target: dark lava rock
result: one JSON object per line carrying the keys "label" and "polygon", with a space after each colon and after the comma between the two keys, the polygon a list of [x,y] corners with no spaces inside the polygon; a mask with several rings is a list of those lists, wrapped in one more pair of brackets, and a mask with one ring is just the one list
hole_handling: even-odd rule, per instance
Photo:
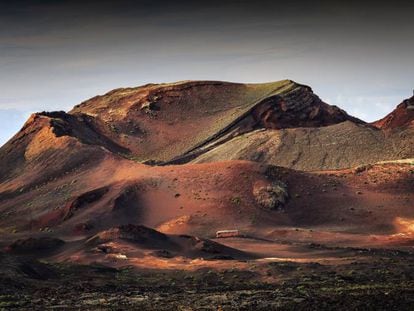
{"label": "dark lava rock", "polygon": [[56,249],[62,246],[66,242],[56,238],[42,237],[40,238],[33,238],[21,239],[17,240],[10,245],[9,245],[7,249],[12,252],[27,252],[40,251],[51,250]]}

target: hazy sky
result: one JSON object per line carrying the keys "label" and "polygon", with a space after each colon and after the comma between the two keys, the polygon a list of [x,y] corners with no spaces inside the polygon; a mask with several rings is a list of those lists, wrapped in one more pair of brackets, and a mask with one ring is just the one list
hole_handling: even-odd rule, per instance
{"label": "hazy sky", "polygon": [[310,86],[326,102],[337,105],[354,115],[368,121],[376,120],[389,112],[405,98],[411,96],[414,86],[414,41],[413,2],[392,0],[384,4],[378,1],[314,1],[106,1],[12,1],[0,0],[0,145],[17,131],[31,112],[46,110],[67,110],[79,102],[117,87],[136,86],[147,83],[194,79],[223,80],[241,82],[265,82],[288,78]]}

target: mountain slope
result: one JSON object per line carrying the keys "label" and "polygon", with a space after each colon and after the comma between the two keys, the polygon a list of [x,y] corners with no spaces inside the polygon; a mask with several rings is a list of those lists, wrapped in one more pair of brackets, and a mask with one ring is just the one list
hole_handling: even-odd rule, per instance
{"label": "mountain slope", "polygon": [[77,106],[69,113],[73,115],[86,114],[105,123],[108,129],[107,135],[118,144],[129,150],[126,154],[140,161],[151,160],[156,162],[176,160],[203,148],[206,144],[215,144],[245,132],[260,128],[281,128],[303,126],[323,126],[349,120],[361,123],[338,108],[323,103],[309,88],[288,80],[283,80],[278,82],[262,84],[241,84],[209,81],[183,82],[169,84],[149,85],[137,88],[115,90],[87,101]]}
{"label": "mountain slope", "polygon": [[396,109],[385,117],[373,123],[373,125],[381,129],[386,130],[393,130],[401,128],[405,128],[414,127],[414,96],[405,100],[400,104],[398,105]]}
{"label": "mountain slope", "polygon": [[[357,124],[363,124],[363,122],[347,115],[344,111],[324,103],[307,87],[288,80],[283,80],[278,82],[262,84],[241,84],[222,82],[204,81],[149,85],[136,88],[114,90],[104,95],[93,98],[77,106],[71,112],[43,112],[32,115],[20,132],[0,148],[0,182],[23,175],[26,185],[28,180],[34,185],[73,169],[85,161],[97,161],[107,152],[140,162],[159,163],[184,163],[236,136],[259,129],[274,129],[304,127],[318,127],[341,123],[347,120]],[[21,182],[14,183],[22,187]]]}
{"label": "mountain slope", "polygon": [[262,130],[254,131],[241,135],[202,154],[191,162],[200,163],[237,159],[254,161],[308,171],[319,170],[339,169],[348,168],[389,160],[414,158],[414,129],[410,128],[400,129],[391,133],[387,133],[371,126],[347,121],[342,123],[324,127],[314,128],[299,128],[276,130]]}
{"label": "mountain slope", "polygon": [[[205,236],[214,234],[216,230],[238,227],[238,228],[251,227],[254,214],[267,213],[270,209],[278,207],[277,200],[284,202],[286,194],[271,191],[281,189],[277,183],[277,179],[269,178],[266,167],[256,163],[236,161],[207,164],[153,167],[144,165],[107,153],[97,162],[87,162],[76,169],[31,187],[22,182],[24,176],[16,180],[23,183],[13,191],[9,190],[17,181],[11,180],[0,185],[0,227],[4,238],[8,235],[16,237],[20,235],[39,233],[52,231],[59,236],[80,236],[87,235],[116,226],[130,224],[141,224],[151,227],[162,227],[164,231],[179,233],[190,233]],[[243,178],[243,183],[237,184],[232,180]],[[22,192],[20,186],[24,187]]]}

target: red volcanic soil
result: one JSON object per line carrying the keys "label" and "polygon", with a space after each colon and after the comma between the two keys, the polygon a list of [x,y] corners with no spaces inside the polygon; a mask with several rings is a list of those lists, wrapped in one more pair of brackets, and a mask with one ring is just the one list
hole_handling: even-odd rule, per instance
{"label": "red volcanic soil", "polygon": [[[198,165],[151,167],[113,156],[108,155],[84,172],[83,168],[65,173],[58,179],[49,181],[19,193],[19,188],[1,199],[2,217],[1,221],[3,230],[22,232],[35,232],[51,230],[71,235],[82,235],[118,225],[131,223],[164,228],[164,231],[179,233],[196,233],[203,236],[211,236],[219,229],[237,226],[243,228],[251,224],[251,215],[255,210],[260,209],[255,200],[252,190],[255,184],[259,183],[264,185],[272,183],[265,175],[265,167],[254,163],[238,161]],[[5,189],[12,188],[12,182],[1,184]]]}
{"label": "red volcanic soil", "polygon": [[[213,237],[218,229],[239,229],[244,235],[263,238],[273,241],[295,243],[320,243],[333,246],[409,246],[413,231],[414,215],[412,207],[414,203],[414,170],[410,164],[384,164],[339,171],[305,173],[277,167],[269,167],[249,162],[236,161],[206,164],[157,167],[150,167],[125,160],[106,158],[98,167],[76,175],[69,174],[60,180],[46,184],[36,190],[38,197],[34,198],[33,193],[26,193],[31,203],[30,207],[36,212],[37,219],[27,213],[22,220],[22,213],[10,214],[9,218],[3,219],[2,228],[17,228],[17,233],[6,235],[10,240],[30,232],[40,236],[51,236],[71,240],[89,236],[117,225],[143,224],[165,233],[198,235],[204,237]],[[277,180],[286,184],[289,194],[289,200],[277,210],[269,210],[258,204],[253,190],[256,184],[270,185]],[[28,206],[22,203],[22,198],[3,201],[2,206],[6,212]],[[258,244],[246,243],[254,247],[241,248],[245,251],[263,255]],[[62,188],[70,195],[63,199],[51,189]],[[22,227],[8,226],[19,223]],[[71,184],[75,177],[78,181]]]}
{"label": "red volcanic soil", "polygon": [[414,213],[412,208],[414,204],[414,170],[411,164],[393,164],[386,164],[370,165],[347,170],[317,172],[310,174],[306,174],[298,172],[282,174],[281,179],[288,184],[290,193],[293,198],[286,206],[286,217],[295,228],[283,230],[277,229],[268,236],[277,239],[286,239],[307,241],[335,245],[372,245],[382,245],[384,241],[397,242],[398,236],[407,235],[402,240],[411,239],[411,230],[401,225],[401,220],[405,219],[408,224],[414,222]]}
{"label": "red volcanic soil", "polygon": [[400,104],[398,105],[396,109],[384,118],[373,123],[373,125],[379,128],[386,130],[390,130],[398,128],[410,127],[414,127],[414,97],[405,100]]}

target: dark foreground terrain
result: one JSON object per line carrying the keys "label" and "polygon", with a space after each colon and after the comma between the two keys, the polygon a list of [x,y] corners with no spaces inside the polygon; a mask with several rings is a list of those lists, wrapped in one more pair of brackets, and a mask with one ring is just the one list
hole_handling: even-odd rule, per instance
{"label": "dark foreground terrain", "polygon": [[[214,270],[203,268],[192,271],[184,270],[142,270],[128,267],[116,269],[97,265],[84,266],[71,264],[48,264],[7,255],[1,256],[0,293],[0,310],[18,309],[43,310],[213,310],[381,310],[412,310],[414,303],[414,254],[404,251],[352,249],[357,260],[339,264],[299,263],[283,261],[273,262],[247,261],[248,269],[227,268]],[[228,267],[237,266],[237,261],[228,261]]]}

